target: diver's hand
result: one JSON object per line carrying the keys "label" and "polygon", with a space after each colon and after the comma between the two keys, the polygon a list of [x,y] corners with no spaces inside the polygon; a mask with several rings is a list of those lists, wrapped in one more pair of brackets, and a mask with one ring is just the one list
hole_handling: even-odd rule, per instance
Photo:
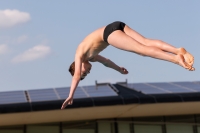
{"label": "diver's hand", "polygon": [[73,101],[73,97],[71,97],[69,96],[64,102],[62,105],[61,109],[65,109],[66,106],[71,105],[72,105]]}
{"label": "diver's hand", "polygon": [[124,67],[120,67],[120,73],[123,74],[128,74],[128,72]]}

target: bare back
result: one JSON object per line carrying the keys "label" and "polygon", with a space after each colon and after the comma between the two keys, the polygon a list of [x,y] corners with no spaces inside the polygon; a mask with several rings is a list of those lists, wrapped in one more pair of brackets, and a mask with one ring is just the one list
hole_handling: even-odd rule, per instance
{"label": "bare back", "polygon": [[78,54],[82,56],[83,60],[84,61],[92,59],[93,57],[97,55],[109,45],[107,42],[103,41],[103,32],[105,28],[106,27],[101,27],[103,28],[100,28],[88,35],[80,44],[77,49],[76,54]]}

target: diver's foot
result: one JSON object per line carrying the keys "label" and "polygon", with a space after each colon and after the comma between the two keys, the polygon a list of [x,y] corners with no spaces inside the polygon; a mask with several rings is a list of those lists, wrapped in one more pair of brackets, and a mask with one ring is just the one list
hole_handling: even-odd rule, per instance
{"label": "diver's foot", "polygon": [[193,66],[194,61],[194,57],[188,52],[183,48],[178,48],[178,54],[182,54],[184,57],[185,62],[186,62],[191,66]]}
{"label": "diver's foot", "polygon": [[189,71],[193,71],[196,69],[190,65],[186,62],[185,61],[184,56],[181,54],[177,54],[179,55],[175,55],[177,56],[175,57],[178,65],[179,65],[185,68],[186,69],[191,70]]}

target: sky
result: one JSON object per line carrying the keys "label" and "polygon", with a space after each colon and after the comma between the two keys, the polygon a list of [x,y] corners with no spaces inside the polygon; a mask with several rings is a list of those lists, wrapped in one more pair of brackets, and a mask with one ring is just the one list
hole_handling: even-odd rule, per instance
{"label": "sky", "polygon": [[98,83],[107,82],[113,83],[125,81],[127,79],[128,83],[166,82],[187,81],[200,81],[200,17],[199,0],[190,1],[186,0],[177,1],[171,0],[166,1],[156,0],[147,1],[143,0],[134,0],[118,1],[104,0],[98,1],[86,0],[82,1],[74,0],[43,0],[39,2],[28,0],[1,0],[0,3],[0,91],[28,90],[33,89],[39,89],[63,87],[70,87],[72,78],[68,71],[69,65],[73,62],[76,49],[80,42],[89,34],[96,29],[115,21],[122,21],[135,30],[147,38],[162,40],[178,48],[183,46],[195,57],[194,66],[196,70],[192,72],[185,69],[175,64],[169,62],[142,56],[133,53],[120,50],[111,46],[109,46],[99,54],[116,63],[118,65],[124,67],[129,71],[129,75],[123,75],[112,69],[104,67],[102,64],[94,62],[91,72],[82,82],[81,80],[78,86],[95,85],[96,79]]}

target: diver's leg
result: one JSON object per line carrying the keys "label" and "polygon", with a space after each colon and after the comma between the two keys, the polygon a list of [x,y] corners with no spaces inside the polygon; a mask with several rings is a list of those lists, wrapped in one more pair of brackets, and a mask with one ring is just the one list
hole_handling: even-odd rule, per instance
{"label": "diver's leg", "polygon": [[167,43],[162,41],[163,40],[150,39],[146,38],[134,30],[130,28],[130,27],[126,25],[124,29],[124,32],[131,37],[137,41],[143,44],[144,45],[149,46],[156,47],[164,51],[169,52],[175,54],[181,54],[183,55],[185,60],[189,65],[193,65],[194,61],[194,57],[188,52],[183,48],[177,48]]}
{"label": "diver's leg", "polygon": [[189,63],[184,62],[184,58],[183,55],[179,54],[175,55],[165,52],[160,49],[156,47],[148,46],[144,45],[141,43],[137,41],[123,32],[119,30],[115,31],[109,35],[108,39],[108,43],[117,48],[127,51],[133,52],[144,56],[148,56],[150,57],[159,59],[164,60],[178,64],[185,68],[189,70],[193,70],[194,68],[188,64]]}

